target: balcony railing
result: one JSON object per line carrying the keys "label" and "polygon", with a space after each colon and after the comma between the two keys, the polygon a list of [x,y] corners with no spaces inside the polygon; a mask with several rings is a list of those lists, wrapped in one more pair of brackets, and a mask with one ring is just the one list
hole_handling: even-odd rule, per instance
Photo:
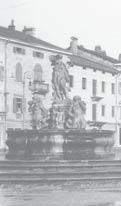
{"label": "balcony railing", "polygon": [[102,98],[103,100],[103,97],[97,96],[93,96],[91,97],[92,101],[96,101],[97,102],[101,100]]}
{"label": "balcony railing", "polygon": [[104,124],[105,126],[106,122],[96,121],[88,121],[87,124],[88,122],[89,126],[99,128],[97,129],[101,129]]}
{"label": "balcony railing", "polygon": [[34,93],[35,93],[39,94],[44,95],[49,92],[49,84],[47,84],[43,82],[38,81],[34,81],[29,85],[29,89]]}

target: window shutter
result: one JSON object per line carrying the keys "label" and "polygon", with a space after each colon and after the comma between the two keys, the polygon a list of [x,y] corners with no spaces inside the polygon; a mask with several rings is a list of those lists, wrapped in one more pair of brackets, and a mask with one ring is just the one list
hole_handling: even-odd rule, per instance
{"label": "window shutter", "polygon": [[82,78],[82,89],[86,89],[86,78]]}
{"label": "window shutter", "polygon": [[92,92],[93,96],[96,96],[97,94],[97,80],[94,80],[93,78],[92,83]]}
{"label": "window shutter", "polygon": [[21,63],[17,63],[16,66],[16,80],[17,82],[21,82],[22,80],[22,67]]}
{"label": "window shutter", "polygon": [[17,111],[16,102],[16,98],[13,98],[13,113],[16,113]]}
{"label": "window shutter", "polygon": [[22,49],[22,54],[25,55],[25,49]]}
{"label": "window shutter", "polygon": [[69,87],[73,87],[74,82],[73,81],[73,75],[69,75],[70,79],[69,85],[71,86]]}
{"label": "window shutter", "polygon": [[112,94],[115,94],[115,84],[113,82],[111,86],[112,92]]}
{"label": "window shutter", "polygon": [[35,57],[35,51],[33,51],[33,57]]}
{"label": "window shutter", "polygon": [[23,104],[22,113],[23,111],[26,112],[26,99],[25,97],[23,101]]}
{"label": "window shutter", "polygon": [[97,117],[97,105],[96,104],[92,104],[92,121],[96,121]]}
{"label": "window shutter", "polygon": [[120,81],[118,85],[119,93],[121,96],[121,83]]}
{"label": "window shutter", "polygon": [[0,67],[0,81],[3,81],[4,79],[4,69],[1,65]]}
{"label": "window shutter", "polygon": [[7,104],[6,112],[8,113],[9,111],[9,104]]}
{"label": "window shutter", "polygon": [[13,47],[13,52],[16,53],[16,47]]}
{"label": "window shutter", "polygon": [[34,81],[40,81],[41,83],[42,79],[42,70],[41,65],[37,64],[36,64],[34,68]]}

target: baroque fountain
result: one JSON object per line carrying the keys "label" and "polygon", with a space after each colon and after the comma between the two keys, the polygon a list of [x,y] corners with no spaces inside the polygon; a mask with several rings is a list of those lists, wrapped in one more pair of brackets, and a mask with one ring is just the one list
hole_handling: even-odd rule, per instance
{"label": "baroque fountain", "polygon": [[[7,139],[6,143],[9,149],[8,153],[8,157],[16,157],[18,153],[20,157],[23,155],[30,158],[35,159],[60,159],[67,160],[88,159],[107,158],[112,157],[113,153],[112,149],[114,142],[114,135],[111,131],[107,131],[96,129],[87,129],[87,123],[85,119],[86,104],[81,98],[80,96],[75,96],[71,100],[68,95],[69,91],[69,80],[70,82],[69,69],[70,63],[68,63],[68,67],[63,63],[61,55],[51,55],[50,59],[53,71],[52,76],[53,100],[50,108],[47,110],[43,104],[41,96],[44,89],[42,82],[38,82],[34,81],[32,87],[30,88],[33,93],[33,96],[32,100],[28,102],[29,106],[29,110],[31,117],[31,125],[32,129],[18,130],[7,130]],[[41,94],[36,89],[38,84],[41,89]]]}

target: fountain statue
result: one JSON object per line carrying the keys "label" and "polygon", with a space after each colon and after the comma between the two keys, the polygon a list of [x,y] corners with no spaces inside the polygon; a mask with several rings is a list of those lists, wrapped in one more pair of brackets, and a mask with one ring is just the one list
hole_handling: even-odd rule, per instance
{"label": "fountain statue", "polygon": [[31,115],[32,119],[31,121],[32,129],[38,129],[48,127],[49,116],[47,108],[46,110],[45,108],[40,97],[33,97],[31,101],[28,102],[29,106],[29,109],[28,109]]}
{"label": "fountain statue", "polygon": [[113,151],[114,139],[112,131],[100,131],[93,129],[91,130],[86,128],[86,122],[85,117],[86,105],[80,96],[74,96],[72,100],[69,97],[69,85],[70,81],[69,70],[69,61],[67,65],[62,61],[62,55],[51,55],[50,59],[52,67],[52,79],[53,97],[52,104],[49,109],[46,109],[44,104],[42,101],[42,95],[46,96],[45,95],[49,90],[49,85],[43,82],[33,81],[32,86],[29,88],[32,92],[33,96],[32,100],[28,102],[29,106],[29,110],[31,117],[31,123],[32,129],[18,130],[11,130],[7,131],[8,135],[6,143],[10,151],[9,156],[11,152],[16,154],[19,150],[22,155],[23,151],[30,156],[30,154],[34,156],[34,152],[37,150],[42,158],[53,158],[69,160],[86,159],[91,158],[97,158],[106,156],[107,158],[114,155]]}
{"label": "fountain statue", "polygon": [[57,129],[64,129],[66,128],[71,129],[69,128],[78,129],[85,128],[86,126],[86,122],[84,118],[84,114],[86,109],[85,104],[81,99],[79,96],[75,96],[71,101],[68,96],[70,78],[68,70],[66,65],[63,63],[61,55],[52,55],[51,57],[50,55],[50,60],[53,67],[52,78],[53,97],[53,101],[52,106],[49,110],[45,109],[45,108],[42,102],[40,95],[38,96],[34,95],[33,100],[28,102],[29,106],[29,111],[31,115],[32,119],[31,122],[33,130],[34,129],[48,128]]}
{"label": "fountain statue", "polygon": [[67,113],[66,124],[67,128],[73,128],[78,129],[85,128],[86,126],[86,122],[84,116],[85,110],[86,112],[86,107],[85,103],[80,99],[82,98],[78,96],[74,96],[76,97],[73,97],[73,100],[71,104]]}
{"label": "fountain statue", "polygon": [[[74,97],[72,102],[68,97],[69,85],[70,78],[68,70],[66,66],[62,61],[62,56],[60,55],[52,56],[54,55],[50,56],[50,60],[52,64],[53,68],[52,79],[52,86],[54,91],[53,94],[53,114],[55,114],[56,129],[57,128],[73,128],[78,129],[85,128],[86,126],[86,122],[84,118],[84,114],[86,109],[85,104],[81,99],[79,96]],[[70,106],[69,104],[70,102]]]}
{"label": "fountain statue", "polygon": [[62,101],[67,98],[68,92],[67,84],[69,84],[69,80],[70,80],[68,71],[65,64],[61,61],[62,57],[61,55],[52,56],[54,55],[50,56],[50,61],[51,61],[53,66],[52,79],[52,86],[54,91],[53,95],[54,99],[54,103],[55,101],[56,103]]}

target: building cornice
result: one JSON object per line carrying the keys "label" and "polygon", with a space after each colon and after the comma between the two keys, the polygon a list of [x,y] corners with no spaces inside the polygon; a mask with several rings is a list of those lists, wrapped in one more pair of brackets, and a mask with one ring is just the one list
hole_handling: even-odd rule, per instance
{"label": "building cornice", "polygon": [[[77,55],[75,55],[70,52],[65,50],[66,51],[59,49],[61,50],[57,49],[49,48],[42,46],[37,45],[32,43],[31,44],[29,43],[24,42],[15,40],[13,39],[7,38],[3,38],[5,37],[0,36],[0,40],[3,40],[4,41],[8,43],[6,44],[11,43],[16,44],[28,47],[40,50],[42,50],[55,53],[56,54],[58,53],[66,56],[72,60],[72,58],[78,58],[78,63],[79,61],[78,65],[76,62],[71,62],[75,64],[75,65],[82,66],[86,66],[92,69],[95,69],[103,71],[110,73],[117,74],[118,72],[113,66],[111,67],[105,64],[101,63],[97,61],[91,60],[90,57],[85,56],[81,54]],[[100,68],[103,67],[103,69]]]}

